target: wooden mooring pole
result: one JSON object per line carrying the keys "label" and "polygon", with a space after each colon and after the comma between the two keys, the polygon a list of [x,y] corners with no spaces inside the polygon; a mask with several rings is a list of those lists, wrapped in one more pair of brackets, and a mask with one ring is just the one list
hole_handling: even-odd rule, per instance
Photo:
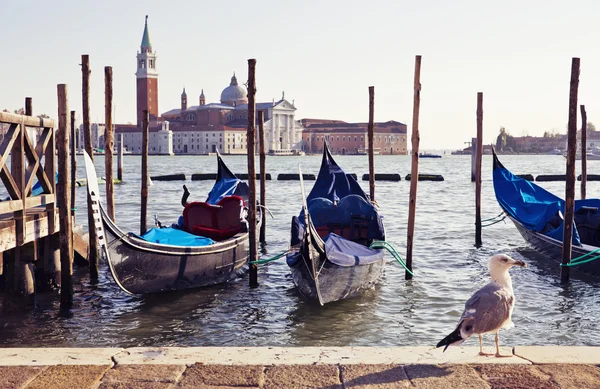
{"label": "wooden mooring pole", "polygon": [[581,184],[580,189],[581,199],[586,199],[587,170],[587,116],[585,108],[585,105],[580,105],[581,115],[582,119],[581,134]]}
{"label": "wooden mooring pole", "polygon": [[[572,242],[574,211],[575,177],[575,166],[577,139],[577,109],[578,89],[580,69],[580,58],[572,58],[572,63],[570,85],[568,128],[568,139],[566,169],[565,203],[564,218],[563,242],[562,251],[562,265],[570,264],[572,253]],[[561,283],[568,283],[570,274],[568,266],[561,266]]]}
{"label": "wooden mooring pole", "polygon": [[261,228],[260,229],[259,240],[261,244],[266,244],[266,172],[266,160],[265,145],[264,122],[264,111],[257,111],[258,119],[258,126],[259,148],[260,181],[260,203],[263,207]]}
{"label": "wooden mooring pole", "polygon": [[75,126],[76,116],[76,112],[71,110],[70,124],[70,128],[71,132],[70,137],[70,152],[71,174],[70,186],[72,221],[72,225],[75,226],[76,224],[76,192],[75,194],[76,186],[76,170],[77,166],[76,159],[76,130]]}
{"label": "wooden mooring pole", "polygon": [[[248,59],[248,118],[247,141],[248,173],[248,184],[249,188],[248,207],[249,248],[249,262],[256,261],[258,256],[257,247],[256,222],[256,186],[255,163],[255,117],[256,105],[255,101],[256,91],[255,75],[256,59]],[[250,287],[258,287],[257,264],[250,264],[249,271],[249,283]]]}
{"label": "wooden mooring pole", "polygon": [[[409,209],[407,235],[407,241],[406,264],[408,269],[412,271],[412,262],[413,242],[415,222],[418,173],[419,149],[420,138],[418,128],[419,120],[420,98],[421,85],[420,81],[421,59],[421,55],[416,55],[415,60],[414,86],[413,117],[411,141],[412,145],[411,179],[409,201]],[[405,279],[410,280],[414,276],[406,270],[405,275]]]}
{"label": "wooden mooring pole", "polygon": [[112,82],[113,78],[112,71],[112,67],[107,66],[104,68],[105,74],[105,134],[104,138],[105,166],[107,214],[113,222],[116,222],[115,218],[114,201],[113,161],[114,133],[112,114],[113,96],[113,87]]}
{"label": "wooden mooring pole", "polygon": [[369,110],[368,133],[368,152],[369,174],[369,187],[370,201],[375,202],[375,182],[374,159],[374,93],[374,86],[369,86],[368,90],[369,92]]}
{"label": "wooden mooring pole", "polygon": [[142,144],[142,163],[141,194],[140,235],[143,235],[147,230],[147,213],[148,191],[148,148],[149,126],[149,117],[148,110],[143,110],[143,121]]}
{"label": "wooden mooring pole", "polygon": [[119,134],[118,147],[118,161],[117,178],[119,182],[121,182],[123,178],[122,179],[123,169],[123,153],[124,149],[123,142],[123,134],[121,133]]}
{"label": "wooden mooring pole", "polygon": [[68,100],[67,87],[64,83],[57,86],[58,98],[58,116],[59,122],[57,134],[58,164],[60,173],[58,177],[57,194],[56,200],[59,211],[61,271],[61,292],[60,305],[61,309],[67,309],[72,306],[73,298],[73,291],[71,278],[73,257],[72,241],[71,206],[70,195],[69,144],[70,133],[68,111]]}
{"label": "wooden mooring pole", "polygon": [[[89,91],[90,85],[89,78],[91,71],[90,69],[89,56],[85,54],[81,56],[82,66],[82,108],[83,126],[85,149],[93,162],[94,156],[90,123],[90,104]],[[98,278],[98,246],[96,230],[92,227],[94,224],[91,198],[88,193],[87,198],[88,220],[89,244],[89,255],[90,279],[95,282]]]}
{"label": "wooden mooring pole", "polygon": [[477,134],[476,157],[476,164],[475,168],[476,172],[476,217],[475,224],[476,228],[475,239],[475,243],[476,247],[480,247],[482,244],[482,233],[481,210],[481,195],[482,183],[481,178],[482,162],[483,144],[482,140],[483,122],[483,110],[482,106],[483,102],[483,93],[478,91],[477,96]]}
{"label": "wooden mooring pole", "polygon": [[[14,250],[15,256],[15,261],[17,272],[17,286],[16,290],[24,296],[24,305],[30,307],[35,306],[35,280],[34,263],[37,259],[37,245],[35,241],[19,246]],[[19,175],[15,182],[22,179],[27,179],[25,169],[25,161],[24,157],[25,153],[25,146],[28,136],[26,127],[22,124],[21,129],[20,140],[21,148],[19,153],[13,152],[20,155],[16,155],[14,160],[20,159],[20,166],[18,170],[23,172],[26,175]],[[25,116],[33,116],[32,101],[32,97],[26,97],[25,104]],[[26,212],[22,212],[22,223],[25,223]],[[25,199],[30,193],[22,193],[22,198]],[[27,203],[24,203],[23,211]],[[24,234],[21,238],[24,241]],[[18,236],[17,235],[17,242],[20,238]],[[24,231],[23,228],[18,231]]]}

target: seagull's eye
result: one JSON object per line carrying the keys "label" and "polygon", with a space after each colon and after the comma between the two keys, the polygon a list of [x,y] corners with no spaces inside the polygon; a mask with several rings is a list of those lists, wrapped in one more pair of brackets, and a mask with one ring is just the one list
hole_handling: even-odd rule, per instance
{"label": "seagull's eye", "polygon": [[472,329],[472,325],[469,325],[465,327],[466,331],[470,331]]}
{"label": "seagull's eye", "polygon": [[504,262],[508,262],[508,259],[506,258],[502,258],[503,263]]}

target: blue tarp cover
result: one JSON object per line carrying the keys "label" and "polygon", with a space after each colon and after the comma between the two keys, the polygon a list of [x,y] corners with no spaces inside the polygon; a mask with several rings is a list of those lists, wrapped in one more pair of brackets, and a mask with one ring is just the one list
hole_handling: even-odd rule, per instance
{"label": "blue tarp cover", "polygon": [[[324,148],[322,162],[318,176],[310,193],[307,197],[307,204],[312,221],[315,226],[325,226],[330,223],[350,225],[353,217],[359,216],[369,221],[369,239],[385,239],[384,229],[380,217],[375,208],[369,201],[367,196],[358,183],[352,176],[346,174],[337,164],[332,157],[326,144]],[[304,214],[302,210],[297,220],[304,227]],[[338,202],[336,206],[333,202]]]}
{"label": "blue tarp cover", "polygon": [[357,243],[345,239],[333,233],[329,233],[325,238],[325,250],[328,260],[337,265],[345,267],[365,265],[381,260],[384,256],[383,250],[372,249]]}
{"label": "blue tarp cover", "polygon": [[176,246],[207,246],[215,243],[212,239],[192,234],[176,228],[169,227],[167,228],[152,228],[143,235],[138,237],[149,242],[150,242]]}
{"label": "blue tarp cover", "polygon": [[233,174],[225,164],[219,155],[217,156],[218,162],[218,170],[216,182],[210,192],[206,201],[209,204],[217,204],[223,197],[227,196],[236,195],[242,197],[246,203],[248,199],[248,186]]}
{"label": "blue tarp cover", "polygon": [[[549,230],[548,222],[559,212],[564,213],[565,201],[534,183],[521,178],[514,175],[501,164],[494,155],[495,161],[495,167],[493,173],[493,180],[495,193],[497,200],[503,209],[511,216],[520,222],[524,227],[537,232],[541,232],[550,237],[562,241],[563,233],[563,220],[558,228]],[[574,213],[584,207],[600,207],[600,199],[587,199],[585,200],[575,200]],[[581,245],[578,232],[574,225],[572,244]]]}

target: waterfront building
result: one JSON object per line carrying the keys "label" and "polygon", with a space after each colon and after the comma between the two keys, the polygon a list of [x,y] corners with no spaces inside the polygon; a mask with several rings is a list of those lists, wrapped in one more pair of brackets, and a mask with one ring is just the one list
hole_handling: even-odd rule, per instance
{"label": "waterfront building", "polygon": [[[368,123],[349,123],[337,120],[313,119],[303,119],[299,122],[304,128],[302,150],[308,153],[322,153],[324,142],[327,141],[331,152],[337,154],[365,154],[368,150],[368,140],[367,135]],[[407,155],[407,128],[405,124],[395,121],[374,123],[374,144],[373,148],[375,154],[398,155]]]}
{"label": "waterfront building", "polygon": [[[246,154],[246,138],[248,110],[247,92],[244,86],[240,85],[234,72],[229,85],[222,92],[218,103],[206,103],[206,97],[202,88],[198,101],[198,105],[189,106],[186,88],[182,91],[180,108],[175,108],[161,114],[161,118],[170,121],[173,134],[173,150],[175,154],[204,154],[218,151],[224,154]],[[262,102],[256,103],[256,111],[262,111],[264,118],[265,143],[267,150],[291,151],[302,147],[302,134],[303,128],[295,119],[296,107],[284,98],[283,93],[280,101]]]}
{"label": "waterfront building", "polygon": [[[185,87],[180,98],[181,103],[179,108],[175,108],[158,115],[158,75],[156,63],[157,59],[150,40],[147,15],[142,40],[137,57],[136,85],[137,91],[137,124],[115,125],[115,133],[124,135],[124,146],[127,151],[138,153],[141,148],[142,120],[143,110],[149,110],[149,154],[206,154],[218,151],[224,154],[246,154],[246,140],[248,108],[248,101],[246,88],[238,83],[237,77],[234,73],[228,86],[222,90],[219,103],[206,103],[206,97],[202,89],[197,101],[199,105],[190,105]],[[267,150],[291,151],[302,147],[302,134],[303,128],[295,119],[296,108],[293,102],[286,101],[282,93],[282,99],[256,103],[256,111],[263,111],[266,143]]]}
{"label": "waterfront building", "polygon": [[[92,148],[97,149],[104,149],[104,145],[105,123],[90,123],[91,137]],[[79,151],[85,149],[85,144],[83,123],[79,127],[77,136],[76,137],[76,147]]]}

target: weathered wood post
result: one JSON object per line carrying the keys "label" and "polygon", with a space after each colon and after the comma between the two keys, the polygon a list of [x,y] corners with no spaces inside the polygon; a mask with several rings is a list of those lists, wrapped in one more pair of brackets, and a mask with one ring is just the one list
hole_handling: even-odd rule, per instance
{"label": "weathered wood post", "polygon": [[[575,166],[577,139],[577,109],[578,89],[580,69],[580,58],[572,58],[572,63],[570,85],[568,128],[568,139],[566,169],[565,205],[564,218],[563,242],[562,251],[562,264],[565,265],[571,262],[572,248],[572,241],[574,213],[575,175]],[[565,283],[569,281],[569,266],[561,266],[561,282]]]}
{"label": "weathered wood post", "polygon": [[28,116],[33,116],[32,103],[32,98],[30,97],[26,97],[25,102],[25,115]]}
{"label": "weathered wood post", "polygon": [[477,142],[477,138],[472,138],[471,143],[471,182],[475,182],[476,180],[476,156],[477,152],[476,148]]}
{"label": "weathered wood post", "polygon": [[[247,141],[248,173],[249,199],[248,197],[248,217],[249,239],[249,262],[256,261],[258,256],[257,249],[256,220],[256,185],[255,162],[255,115],[256,107],[255,98],[256,92],[255,75],[256,59],[248,59],[248,118]],[[257,272],[259,267],[255,264],[250,264],[249,273],[249,283],[250,287],[258,287],[258,279]]]}
{"label": "weathered wood post", "polygon": [[482,140],[483,118],[483,110],[482,106],[483,102],[483,93],[478,91],[477,96],[477,133],[476,156],[476,205],[476,217],[475,224],[476,228],[475,241],[476,246],[479,247],[482,245],[482,233],[481,210],[481,195],[482,183],[481,178],[482,162],[483,144]]}
{"label": "weathered wood post", "polygon": [[[90,123],[89,87],[90,87],[89,77],[91,72],[89,61],[89,56],[84,54],[81,58],[82,62],[82,108],[83,126],[85,149],[93,162],[94,156]],[[92,281],[98,280],[98,256],[99,256],[96,230],[92,227],[94,223],[91,198],[88,193],[87,197],[88,219],[89,241],[89,255],[90,277]]]}
{"label": "weathered wood post", "polygon": [[123,165],[123,152],[124,148],[123,143],[123,134],[121,133],[119,134],[118,147],[118,163],[117,178],[120,183],[122,181]]}
{"label": "weathered wood post", "polygon": [[266,160],[265,145],[264,122],[264,111],[258,111],[258,125],[259,147],[260,180],[260,203],[263,207],[261,228],[260,229],[259,240],[262,244],[266,244]]}
{"label": "weathered wood post", "polygon": [[[421,59],[421,55],[416,55],[415,60],[414,87],[413,117],[411,141],[412,145],[411,179],[409,201],[409,209],[407,235],[407,245],[406,264],[408,269],[412,271],[412,263],[413,239],[415,223],[418,172],[419,150],[420,137],[418,128],[419,120],[420,97],[421,85],[420,81]],[[412,279],[412,275],[407,271],[405,274],[405,279]]]}
{"label": "weathered wood post", "polygon": [[140,235],[143,235],[147,230],[147,213],[148,191],[148,148],[149,126],[149,117],[148,110],[143,110],[143,121],[142,144],[142,169],[141,192],[141,204]]}
{"label": "weathered wood post", "polygon": [[368,90],[369,92],[369,109],[368,134],[368,152],[369,174],[369,179],[370,199],[373,203],[375,200],[375,182],[374,159],[374,86],[369,86]]}
{"label": "weathered wood post", "polygon": [[104,67],[105,73],[105,134],[104,138],[105,166],[107,213],[111,220],[115,223],[114,196],[113,163],[114,133],[112,114],[113,96],[113,89],[112,82],[113,78],[112,71],[112,67],[108,66]]}
{"label": "weathered wood post", "polygon": [[581,134],[581,187],[581,200],[586,198],[587,170],[587,116],[585,108],[585,105],[580,105],[581,115],[582,119]]}
{"label": "weathered wood post", "polygon": [[70,152],[71,174],[70,188],[71,200],[72,224],[74,227],[76,224],[76,195],[75,191],[76,187],[76,170],[77,166],[76,159],[76,128],[75,130],[76,112],[71,110],[70,124],[70,128],[71,132],[70,137]]}
{"label": "weathered wood post", "polygon": [[61,309],[69,309],[72,305],[73,299],[72,295],[73,291],[71,278],[73,257],[72,242],[71,206],[70,195],[69,144],[69,135],[70,131],[69,126],[67,85],[63,84],[57,85],[58,99],[58,115],[59,123],[57,135],[58,163],[60,173],[58,177],[57,194],[56,198],[59,211],[61,270],[61,301],[60,305]]}
{"label": "weathered wood post", "polygon": [[[21,181],[18,185],[23,201],[22,220],[21,218],[22,225],[17,234],[17,241],[21,240],[22,246],[18,247],[14,250],[16,263],[18,285],[16,290],[24,296],[24,304],[32,307],[35,303],[35,284],[34,263],[37,259],[37,249],[35,241],[25,244],[22,243],[24,239],[26,216],[26,203],[25,199],[29,196],[29,191],[24,190],[26,184],[25,161],[25,155],[26,151],[25,146],[28,136],[26,126],[21,124],[20,143],[21,147],[17,152],[13,149],[12,153],[19,154],[15,156],[15,162],[18,158],[21,164],[20,169],[24,175],[18,174]],[[25,106],[25,116],[33,116],[32,105],[32,97],[26,97]],[[15,182],[19,181],[15,177]],[[23,234],[19,238],[19,233]]]}

